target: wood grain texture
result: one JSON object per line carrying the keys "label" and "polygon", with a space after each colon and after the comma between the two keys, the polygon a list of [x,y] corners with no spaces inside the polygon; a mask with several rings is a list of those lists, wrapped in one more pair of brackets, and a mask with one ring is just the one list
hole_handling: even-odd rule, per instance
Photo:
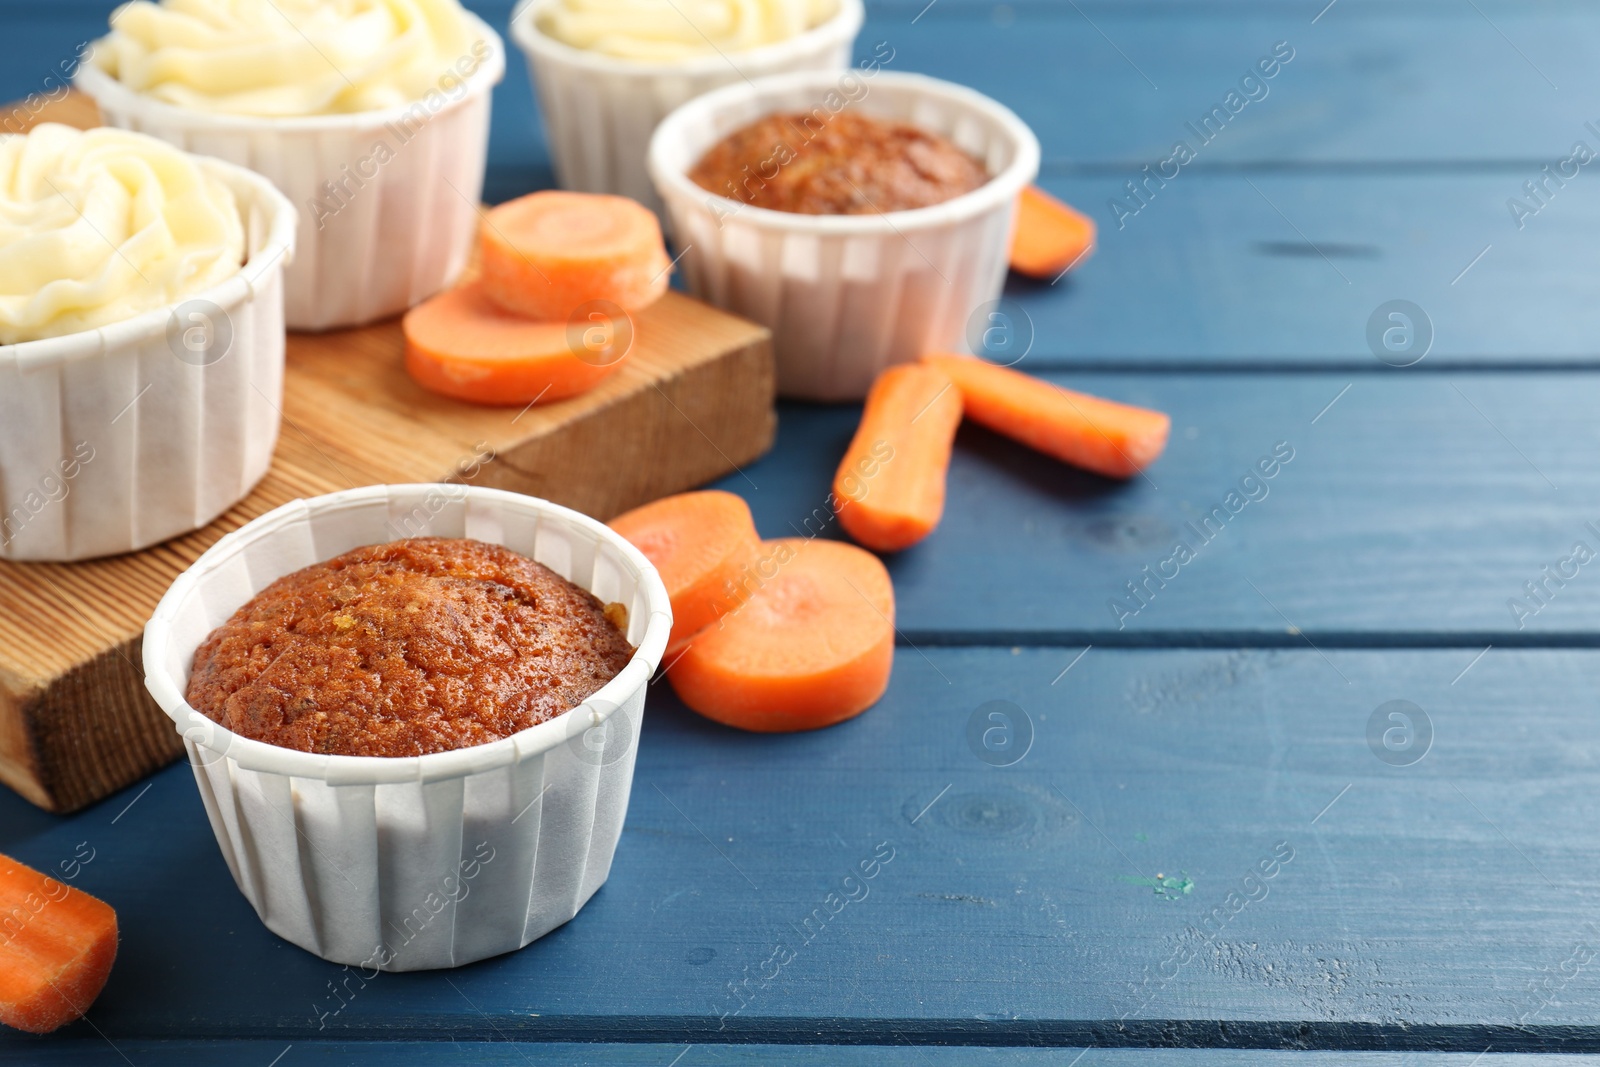
{"label": "wood grain texture", "polygon": [[[169,720],[144,692],[139,645],[142,628],[171,581],[221,535],[292,499],[373,484],[448,481],[488,486],[539,496],[601,518],[716,478],[754,460],[771,446],[774,430],[774,372],[768,331],[675,293],[636,315],[636,346],[621,369],[584,396],[555,404],[501,409],[460,403],[423,390],[404,372],[398,319],[350,332],[290,335],[280,437],[272,468],[250,496],[205,529],[146,551],[108,560],[68,565],[0,564],[0,780],[44,808],[73,811],[179,757],[183,747]],[[99,117],[87,98],[71,95],[29,111],[29,120],[93,126]]]}
{"label": "wood grain texture", "polygon": [[[495,1067],[681,1067],[849,1067],[868,1064],[884,1067],[1253,1067],[1594,1067],[1600,1057],[1554,1054],[1391,1053],[1311,1052],[1210,1049],[1096,1049],[891,1045],[818,1045],[550,1042],[529,1045],[497,1040],[451,1043],[453,1062]],[[32,1067],[125,1067],[128,1062],[176,1067],[213,1067],[223,1061],[271,1066],[275,1055],[300,1067],[402,1067],[439,1064],[441,1051],[434,1042],[218,1041],[116,1041],[80,1038],[37,1043],[28,1050]]]}
{"label": "wood grain texture", "polygon": [[[1341,1048],[1596,1052],[1600,990],[1588,965],[1564,965],[1578,945],[1599,946],[1600,848],[1586,829],[1600,814],[1600,749],[1591,718],[1600,652],[1496,650],[1471,667],[1471,651],[1092,650],[1063,675],[1078,649],[901,649],[893,686],[880,706],[837,728],[793,736],[749,736],[688,714],[662,685],[651,690],[628,820],[609,882],[574,921],[522,951],[455,971],[378,976],[324,1020],[340,970],[274,938],[232,886],[186,767],[176,766],[71,820],[12,819],[22,801],[0,797],[0,851],[51,870],[85,840],[97,852],[75,883],[117,907],[124,932],[119,961],[92,1019],[112,1039],[398,1040],[723,1042]],[[1415,701],[1432,722],[1432,750],[1410,767],[1380,761],[1367,741],[1371,713],[1394,698]],[[1032,747],[1009,768],[982,763],[968,741],[973,712],[993,700],[1012,701],[1033,725]],[[1294,852],[1247,905],[1209,920],[1283,842]],[[1159,873],[1191,880],[1191,891],[1163,898],[1145,881]],[[859,865],[886,841],[895,855],[863,883]],[[848,891],[858,898],[820,921],[813,911]],[[794,956],[774,973],[763,964],[781,944]],[[27,1040],[5,1034],[0,1059]]]}
{"label": "wood grain texture", "polygon": [[627,365],[592,392],[570,401],[523,410],[476,407],[441,398],[418,387],[401,367],[402,338],[396,321],[342,334],[291,335],[280,441],[273,468],[250,496],[206,529],[140,553],[70,566],[0,563],[0,780],[51,810],[73,811],[182,754],[172,723],[146,696],[139,667],[139,634],[167,585],[221,535],[291,499],[372,484],[453,480],[537,495],[604,519],[665,494],[697,486],[754,460],[770,446],[774,428],[772,359],[767,331],[672,292],[637,318],[637,346]]}

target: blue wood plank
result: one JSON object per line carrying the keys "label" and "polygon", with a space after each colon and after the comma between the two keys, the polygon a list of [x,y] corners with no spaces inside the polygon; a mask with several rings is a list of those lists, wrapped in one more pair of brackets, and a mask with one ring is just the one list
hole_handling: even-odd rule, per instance
{"label": "blue wood plank", "polygon": [[[1351,374],[1048,374],[1065,387],[1166,410],[1174,416],[1172,443],[1146,477],[1120,484],[1066,467],[978,427],[964,427],[958,437],[943,523],[925,542],[890,559],[902,634],[912,644],[1009,641],[1017,643],[1270,643],[1305,647],[1294,626],[1319,644],[1443,643],[1480,648],[1489,643],[1594,643],[1594,619],[1600,616],[1600,578],[1568,558],[1579,540],[1599,555],[1600,474],[1592,462],[1600,378],[1592,374],[1427,373],[1417,369]],[[749,499],[764,536],[839,535],[826,507],[833,471],[855,428],[856,408],[795,405],[783,407],[773,455],[719,484]],[[1273,477],[1240,484],[1281,441],[1295,454]],[[1190,563],[1166,563],[1181,540],[1195,551]],[[1228,519],[1201,520],[1220,505]],[[1545,566],[1571,573],[1547,580]],[[1524,585],[1545,582],[1535,600]]]}
{"label": "blue wood plank", "polygon": [[402,1067],[413,1064],[436,1065],[444,1058],[457,1063],[551,1067],[714,1067],[755,1064],[777,1067],[842,1067],[861,1063],[890,1067],[1126,1067],[1591,1067],[1600,1057],[1556,1054],[1490,1054],[1477,1059],[1472,1053],[1352,1053],[1171,1049],[1052,1049],[904,1046],[707,1045],[490,1042],[362,1042],[358,1043],[242,1041],[230,1042],[117,1042],[115,1048],[102,1041],[51,1041],[27,1049],[27,1063],[39,1067],[125,1067],[128,1062],[166,1067],[212,1067],[223,1062],[276,1067]]}
{"label": "blue wood plank", "polygon": [[[1523,182],[1539,177],[1537,166],[1501,172],[1397,175],[1185,174],[1150,193],[1142,207],[1121,193],[1122,176],[1046,178],[1045,187],[1094,217],[1101,230],[1095,255],[1055,286],[1012,276],[1006,293],[1020,330],[1033,332],[1031,359],[1042,365],[1121,366],[1377,366],[1367,328],[1380,307],[1399,298],[1420,306],[1432,328],[1426,366],[1563,364],[1593,366],[1600,360],[1600,310],[1588,296],[1600,281],[1586,238],[1600,226],[1600,182],[1574,181],[1553,191],[1537,214],[1514,219],[1507,200],[1535,204],[1520,191]],[[1118,220],[1108,206],[1114,199],[1139,210]]]}
{"label": "blue wood plank", "polygon": [[[1587,829],[1600,814],[1600,745],[1591,726],[1600,652],[1496,650],[1475,663],[1471,651],[1144,651],[1094,649],[1063,674],[1075,650],[902,649],[890,695],[866,716],[822,733],[769,737],[736,733],[687,714],[659,687],[642,738],[634,800],[611,881],[577,920],[522,952],[453,972],[377,976],[334,1015],[328,985],[341,971],[273,938],[228,881],[185,767],[43,831],[17,835],[0,800],[0,849],[49,868],[87,841],[97,852],[77,881],[119,908],[124,936],[118,967],[91,1018],[111,1040],[238,1037],[271,1041],[537,1038],[701,1043],[718,1041],[1267,1046],[1600,1051],[1600,990],[1579,954],[1595,945],[1600,849]],[[1013,723],[1031,722],[1032,746],[1009,768],[982,761],[968,737],[974,712],[992,700],[1014,701]],[[1431,724],[1432,748],[1414,765],[1369,743],[1373,713],[1397,698],[1415,702]],[[844,881],[886,842],[894,851],[871,880]],[[0,1058],[30,1045],[8,1034]],[[858,898],[833,909],[829,893]],[[784,946],[786,963],[763,967]]]}
{"label": "blue wood plank", "polygon": [[[1294,161],[1327,164],[1550,160],[1582,135],[1597,77],[1593,8],[1567,4],[1428,4],[1339,2],[1313,23],[1327,0],[1239,5],[1018,3],[991,7],[940,3],[912,23],[926,3],[875,4],[863,37],[888,40],[899,49],[895,64],[973,85],[1010,105],[1039,132],[1049,165],[1074,167],[1153,163],[1170,155],[1174,141],[1187,139],[1198,154],[1192,167]],[[1287,41],[1295,56],[1264,88],[1246,87],[1261,99],[1243,104],[1214,141],[1203,145],[1186,127],[1216,106],[1278,41]]]}

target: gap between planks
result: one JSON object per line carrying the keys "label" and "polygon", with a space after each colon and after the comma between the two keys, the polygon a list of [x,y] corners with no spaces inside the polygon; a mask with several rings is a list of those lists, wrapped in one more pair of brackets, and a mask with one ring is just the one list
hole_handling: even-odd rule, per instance
{"label": "gap between planks", "polygon": [[1100,649],[1164,649],[1185,650],[1306,649],[1308,639],[1321,649],[1377,651],[1412,651],[1469,649],[1478,652],[1491,645],[1496,649],[1545,650],[1600,650],[1600,631],[1557,631],[1545,633],[1506,631],[1449,632],[1407,632],[1327,631],[1153,630],[1139,633],[1093,630],[1049,631],[955,631],[902,629],[896,639],[897,648],[1001,649],[1018,648],[1080,648],[1088,644]]}

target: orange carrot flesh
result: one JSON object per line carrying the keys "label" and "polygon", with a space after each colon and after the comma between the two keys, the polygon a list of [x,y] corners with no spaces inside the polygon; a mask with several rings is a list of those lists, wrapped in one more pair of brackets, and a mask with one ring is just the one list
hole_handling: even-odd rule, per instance
{"label": "orange carrot flesh", "polygon": [[1170,430],[1170,418],[1166,414],[1063,389],[1053,384],[973,357],[935,353],[923,356],[924,361],[947,373],[961,393],[966,417],[1057,459],[1110,477],[1128,478],[1147,468],[1164,450]]}
{"label": "orange carrot flesh", "polygon": [[667,589],[674,616],[668,650],[712,624],[741,601],[741,577],[755,560],[760,542],[748,505],[737,495],[716,489],[670,496],[625,513],[610,522],[610,527],[638,548],[655,565]]}
{"label": "orange carrot flesh", "polygon": [[1018,202],[1018,213],[1010,256],[1010,266],[1019,273],[1038,278],[1052,278],[1084,259],[1096,245],[1096,226],[1091,219],[1037,187],[1029,186],[1023,190]]}
{"label": "orange carrot flesh", "polygon": [[926,364],[903,364],[882,371],[865,400],[861,422],[834,479],[833,492],[840,523],[856,542],[881,552],[899,551],[921,541],[937,526],[944,510],[947,475],[955,436],[963,414],[961,395],[945,372]]}
{"label": "orange carrot flesh", "polygon": [[481,271],[488,296],[507,310],[537,320],[566,321],[581,305],[604,300],[628,311],[638,311],[658,299],[669,285],[670,265],[657,216],[637,202],[621,196],[544,190],[501,205],[488,212],[481,236]]}
{"label": "orange carrot flesh", "polygon": [[118,932],[115,911],[106,903],[0,854],[0,1023],[34,1033],[48,1033],[83,1015],[105,985],[117,951]]}
{"label": "orange carrot flesh", "polygon": [[601,319],[586,326],[570,326],[565,322],[537,322],[509,313],[489,299],[480,284],[468,283],[435,296],[408,312],[403,320],[407,370],[424,388],[454,398],[488,405],[520,405],[565,399],[588,391],[619,369],[631,348],[633,325],[629,318]]}
{"label": "orange carrot flesh", "polygon": [[765,544],[756,589],[742,605],[696,637],[668,670],[669,679],[684,704],[706,717],[733,727],[760,732],[785,732],[822,728],[855,716],[874,704],[887,688],[894,656],[894,594],[887,571],[874,555],[844,542],[785,539]]}

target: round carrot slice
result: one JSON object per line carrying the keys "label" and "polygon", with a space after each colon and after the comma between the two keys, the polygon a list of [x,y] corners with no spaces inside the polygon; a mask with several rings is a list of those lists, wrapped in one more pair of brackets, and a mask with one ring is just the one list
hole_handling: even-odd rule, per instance
{"label": "round carrot slice", "polygon": [[621,196],[544,190],[498,206],[489,212],[482,233],[481,267],[484,286],[490,297],[507,310],[534,319],[564,322],[586,303],[605,301],[629,312],[640,310],[657,300],[667,288],[671,266],[656,216],[637,202]]}
{"label": "round carrot slice", "polygon": [[423,387],[450,397],[490,405],[514,405],[560,400],[584,393],[612,374],[624,363],[631,347],[633,325],[627,315],[612,319],[600,316],[580,324],[533,321],[508,312],[487,297],[480,284],[468,283],[435,296],[405,314],[406,369]]}
{"label": "round carrot slice", "polygon": [[105,986],[117,952],[118,932],[116,914],[107,903],[0,854],[0,966],[0,1023],[34,1033],[48,1033],[83,1015]]}
{"label": "round carrot slice", "polygon": [[667,589],[675,620],[669,639],[669,655],[685,639],[712,624],[743,600],[746,573],[755,561],[760,541],[748,505],[738,496],[718,489],[669,496],[614,518],[609,526],[634,545],[655,565]]}
{"label": "round carrot slice", "polygon": [[891,674],[894,650],[894,592],[887,572],[876,556],[852,545],[828,541],[786,539],[765,543],[757,568],[758,586],[741,606],[695,637],[668,671],[672,685],[685,704],[706,717],[731,726],[759,732],[783,732],[827,727],[863,712],[883,695]]}

